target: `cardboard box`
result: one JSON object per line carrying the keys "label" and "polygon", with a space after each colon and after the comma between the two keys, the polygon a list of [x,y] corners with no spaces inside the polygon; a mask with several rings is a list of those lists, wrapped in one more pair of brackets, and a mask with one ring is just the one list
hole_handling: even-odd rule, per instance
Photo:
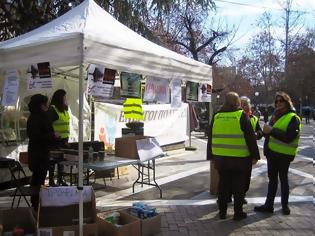
{"label": "cardboard box", "polygon": [[[157,215],[145,219],[137,218],[140,220],[141,226],[141,235],[144,236],[149,236],[157,234],[161,231],[161,215],[157,214]],[[126,213],[131,215],[134,216],[130,213],[130,209],[129,209],[125,211]]]}
{"label": "cardboard box", "polygon": [[144,236],[150,236],[159,233],[161,230],[161,215],[157,214],[156,216],[140,220],[141,224],[141,235]]}
{"label": "cardboard box", "polygon": [[36,222],[31,209],[29,208],[17,208],[15,209],[4,210],[0,211],[0,229],[1,227],[3,232],[2,232],[1,236],[5,233],[8,232],[12,232],[15,227],[21,228],[24,229],[24,233],[27,234],[35,234],[36,230]]}
{"label": "cardboard box", "polygon": [[[37,232],[37,235],[40,236],[44,235],[45,236],[79,236],[79,225],[73,225],[71,226],[63,226],[51,227],[39,228]],[[98,224],[96,223],[92,223],[94,224],[84,224],[83,227],[83,235],[86,236],[97,236],[98,234]]]}
{"label": "cardboard box", "polygon": [[[79,201],[76,187],[66,186],[68,187],[56,187],[41,189],[41,191],[45,191],[45,201],[53,202],[47,206],[45,205],[40,205],[38,210],[37,217],[38,228],[44,227],[67,226],[75,225],[79,223]],[[91,191],[87,201],[83,203],[83,211],[84,215],[83,217],[84,223],[88,224],[95,223],[96,219],[96,208],[95,195],[93,189],[89,186],[84,186],[87,190],[85,191]],[[72,203],[63,204],[59,205],[55,205],[73,198],[75,202],[69,201]],[[43,199],[40,200],[41,204],[42,204]],[[75,195],[72,195],[74,191]]]}
{"label": "cardboard box", "polygon": [[116,225],[108,222],[99,217],[97,217],[96,221],[98,225],[98,229],[99,235],[121,236],[140,236],[141,234],[141,229],[140,220],[137,218],[123,211],[119,211],[120,215],[119,220],[119,226]]}
{"label": "cardboard box", "polygon": [[149,136],[135,135],[137,136],[130,136],[118,138],[115,139],[115,155],[119,157],[122,157],[132,159],[139,159],[139,158],[136,145],[136,140],[149,138]]}

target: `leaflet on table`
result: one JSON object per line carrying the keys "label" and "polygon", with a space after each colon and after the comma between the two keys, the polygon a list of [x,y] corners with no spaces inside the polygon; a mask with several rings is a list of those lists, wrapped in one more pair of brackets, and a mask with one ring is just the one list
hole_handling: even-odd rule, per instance
{"label": "leaflet on table", "polygon": [[150,160],[163,154],[163,151],[156,139],[154,137],[152,138],[148,138],[144,139],[136,140],[137,150],[139,157],[139,158],[142,162]]}

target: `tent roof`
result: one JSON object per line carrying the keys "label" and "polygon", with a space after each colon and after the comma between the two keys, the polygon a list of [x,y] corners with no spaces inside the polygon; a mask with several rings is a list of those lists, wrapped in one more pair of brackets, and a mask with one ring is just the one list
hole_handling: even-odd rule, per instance
{"label": "tent roof", "polygon": [[178,78],[195,81],[212,82],[211,67],[207,65],[188,58],[157,45],[142,37],[119,22],[99,6],[92,0],[85,0],[85,1],[62,16],[32,31],[17,37],[0,43],[0,69],[4,69],[26,67],[32,63],[49,61],[53,67],[60,67],[70,65],[78,65],[83,57],[83,63],[92,63],[104,65],[109,68],[125,71],[166,78]]}

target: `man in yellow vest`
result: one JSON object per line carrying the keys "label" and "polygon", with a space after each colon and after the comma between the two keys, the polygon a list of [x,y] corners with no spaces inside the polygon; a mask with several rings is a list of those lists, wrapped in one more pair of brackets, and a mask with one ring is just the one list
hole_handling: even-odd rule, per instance
{"label": "man in yellow vest", "polygon": [[291,162],[293,161],[298,149],[298,145],[301,127],[301,121],[299,117],[296,113],[289,95],[283,92],[277,92],[275,100],[275,112],[270,121],[268,126],[266,123],[263,128],[263,132],[266,137],[264,145],[264,154],[267,158],[268,176],[269,180],[267,197],[264,205],[254,207],[254,211],[261,212],[273,213],[274,209],[274,201],[277,190],[278,182],[278,175],[281,183],[281,198],[282,212],[285,216],[290,214],[290,209],[288,206],[289,191],[288,176],[288,170]]}
{"label": "man in yellow vest", "polygon": [[[52,97],[49,110],[48,111],[48,115],[53,125],[54,131],[58,136],[60,140],[58,147],[63,147],[67,145],[69,139],[70,131],[70,116],[68,110],[68,106],[67,102],[66,91],[62,89],[57,89]],[[54,167],[57,160],[52,160],[52,164],[49,173],[49,185],[53,186],[55,185],[54,180]],[[58,185],[67,185],[62,179],[62,166],[58,164]]]}
{"label": "man in yellow vest", "polygon": [[243,210],[243,201],[245,192],[247,173],[251,169],[251,165],[256,163],[260,158],[255,135],[249,119],[240,106],[240,99],[237,93],[233,92],[228,92],[225,97],[225,102],[218,112],[214,116],[211,121],[208,138],[207,155],[207,159],[212,161],[219,174],[219,186],[218,195],[219,215],[221,219],[225,219],[227,211],[227,200],[231,192],[234,197],[234,220],[240,220],[246,218],[247,214]]}

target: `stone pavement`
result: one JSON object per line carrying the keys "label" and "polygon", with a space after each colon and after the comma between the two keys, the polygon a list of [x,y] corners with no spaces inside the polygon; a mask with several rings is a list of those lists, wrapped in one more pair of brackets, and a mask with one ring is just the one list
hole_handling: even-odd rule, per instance
{"label": "stone pavement", "polygon": [[232,221],[233,213],[232,206],[230,206],[227,219],[223,220],[219,219],[216,205],[190,206],[179,206],[159,207],[157,208],[162,216],[162,224],[161,233],[157,236],[187,236],[232,235],[236,236],[247,235],[279,235],[288,236],[303,235],[307,236],[314,235],[314,225],[315,221],[314,212],[314,207],[312,203],[297,203],[290,205],[291,209],[291,215],[288,216],[282,215],[281,207],[276,205],[276,208],[274,214],[265,214],[253,212],[253,205],[248,205],[245,209],[247,208],[248,217],[241,221]]}

